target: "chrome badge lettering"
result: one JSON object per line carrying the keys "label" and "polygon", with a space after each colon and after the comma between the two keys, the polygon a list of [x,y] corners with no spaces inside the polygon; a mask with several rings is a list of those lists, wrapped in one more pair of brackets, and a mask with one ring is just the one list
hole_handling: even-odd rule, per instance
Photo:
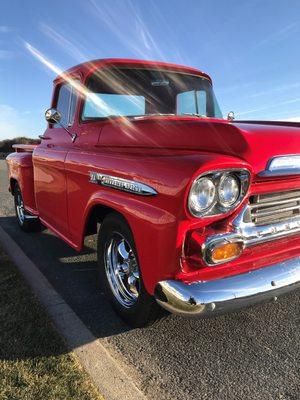
{"label": "chrome badge lettering", "polygon": [[157,192],[151,187],[142,183],[113,176],[101,174],[101,173],[90,171],[90,182],[96,184],[104,186],[113,188],[135,194],[148,196],[157,194]]}
{"label": "chrome badge lettering", "polygon": [[99,173],[95,172],[90,172],[90,182],[92,183],[96,183],[96,184],[100,182],[102,177],[103,176]]}

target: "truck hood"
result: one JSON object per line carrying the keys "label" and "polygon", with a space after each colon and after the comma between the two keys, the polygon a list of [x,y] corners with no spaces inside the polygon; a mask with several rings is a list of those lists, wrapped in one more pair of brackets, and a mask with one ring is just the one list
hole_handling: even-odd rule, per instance
{"label": "truck hood", "polygon": [[118,119],[107,124],[102,128],[99,141],[100,146],[119,147],[154,148],[174,150],[193,150],[234,156],[247,162],[251,165],[252,169],[255,174],[265,170],[267,162],[274,156],[290,154],[300,154],[300,124],[284,123],[267,123],[237,122],[233,123],[221,120],[185,118],[173,117],[166,118],[152,117],[146,117],[126,121]]}

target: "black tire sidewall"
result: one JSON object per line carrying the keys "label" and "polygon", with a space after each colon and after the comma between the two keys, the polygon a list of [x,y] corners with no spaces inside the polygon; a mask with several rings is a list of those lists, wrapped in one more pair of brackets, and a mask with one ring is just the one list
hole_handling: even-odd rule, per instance
{"label": "black tire sidewall", "polygon": [[23,198],[21,190],[18,184],[16,184],[14,188],[14,199],[15,211],[18,225],[23,231],[27,233],[36,231],[40,229],[40,225],[38,220],[26,220],[26,219],[22,222],[19,218],[17,211],[18,194],[19,195],[20,195],[23,201]]}
{"label": "black tire sidewall", "polygon": [[22,194],[20,188],[18,184],[17,183],[14,189],[14,197],[15,211],[18,224],[22,230],[27,231],[28,229],[27,222],[29,222],[25,220],[22,222],[19,217],[17,210],[18,200],[18,198],[19,194],[22,198],[23,200]]}

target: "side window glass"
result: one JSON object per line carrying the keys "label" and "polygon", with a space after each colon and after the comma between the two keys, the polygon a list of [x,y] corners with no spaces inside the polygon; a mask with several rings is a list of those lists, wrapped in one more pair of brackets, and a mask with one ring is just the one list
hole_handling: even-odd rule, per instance
{"label": "side window glass", "polygon": [[[62,85],[59,90],[56,108],[60,113],[61,115],[61,123],[63,126],[67,126],[69,121],[69,113],[71,97],[72,91],[69,85]],[[54,127],[58,127],[61,125],[55,124],[54,123]]]}

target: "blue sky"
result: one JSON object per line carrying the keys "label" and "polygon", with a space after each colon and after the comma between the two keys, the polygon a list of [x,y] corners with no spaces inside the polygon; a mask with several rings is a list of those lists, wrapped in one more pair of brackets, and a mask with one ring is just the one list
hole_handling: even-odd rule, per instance
{"label": "blue sky", "polygon": [[300,0],[189,0],[185,1],[173,0],[59,0],[10,0],[1,2],[0,25],[0,139],[22,135],[36,137],[45,130],[44,111],[49,105],[52,92],[52,81],[56,74],[53,70],[66,69],[76,64],[90,59],[112,57],[138,58],[168,61],[196,67],[210,74],[213,78],[216,95],[224,114],[231,110],[235,111],[236,117],[246,119],[300,120]]}

